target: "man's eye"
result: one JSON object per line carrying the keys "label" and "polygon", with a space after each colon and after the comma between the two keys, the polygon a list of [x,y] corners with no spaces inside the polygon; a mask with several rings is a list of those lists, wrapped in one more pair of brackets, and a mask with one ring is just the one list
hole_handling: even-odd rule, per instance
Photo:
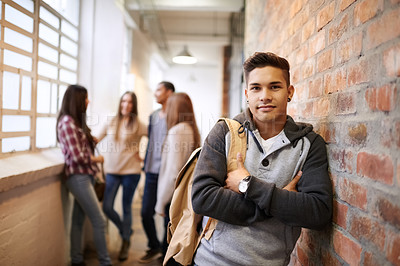
{"label": "man's eye", "polygon": [[254,87],[251,87],[251,90],[259,90],[261,88],[257,86]]}
{"label": "man's eye", "polygon": [[271,86],[271,89],[276,90],[278,90],[282,87],[280,86]]}

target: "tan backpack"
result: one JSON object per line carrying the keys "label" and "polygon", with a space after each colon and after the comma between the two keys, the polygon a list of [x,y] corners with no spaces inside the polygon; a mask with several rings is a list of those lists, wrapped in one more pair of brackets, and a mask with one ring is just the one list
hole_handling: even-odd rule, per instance
{"label": "tan backpack", "polygon": [[[168,225],[167,240],[169,244],[164,260],[163,265],[167,265],[168,261],[172,258],[181,265],[191,265],[193,262],[193,256],[202,238],[210,239],[218,221],[209,217],[206,227],[202,231],[200,235],[198,229],[204,217],[193,212],[191,197],[194,170],[201,150],[201,148],[197,148],[192,154],[184,166],[179,173],[175,184],[175,188],[170,207],[170,221]],[[230,131],[231,141],[227,159],[227,172],[237,169],[237,153],[240,152],[245,160],[246,150],[247,146],[246,135],[244,131],[239,133],[240,123],[232,119],[221,118],[219,121],[223,120],[228,126]]]}

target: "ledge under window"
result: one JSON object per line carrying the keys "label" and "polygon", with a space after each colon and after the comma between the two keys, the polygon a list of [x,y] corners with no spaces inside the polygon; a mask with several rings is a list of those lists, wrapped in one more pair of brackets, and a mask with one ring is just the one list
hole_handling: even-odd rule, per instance
{"label": "ledge under window", "polygon": [[0,192],[4,192],[19,186],[23,186],[37,181],[43,178],[60,174],[62,172],[64,165],[64,159],[60,149],[58,147],[53,149],[48,149],[33,153],[23,154],[0,159]]}

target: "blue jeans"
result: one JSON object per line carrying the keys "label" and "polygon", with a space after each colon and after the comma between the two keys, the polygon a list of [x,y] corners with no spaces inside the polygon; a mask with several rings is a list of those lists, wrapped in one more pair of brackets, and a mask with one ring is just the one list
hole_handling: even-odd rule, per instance
{"label": "blue jeans", "polygon": [[[121,236],[123,240],[129,241],[130,237],[133,232],[131,227],[132,225],[132,202],[133,196],[140,178],[140,174],[117,175],[115,174],[106,174],[106,185],[104,197],[103,202],[103,211],[117,227]],[[115,211],[113,207],[116,194],[120,185],[122,185],[123,191],[122,201],[123,213],[123,218],[121,221],[120,215]]]}
{"label": "blue jeans", "polygon": [[93,187],[94,179],[92,175],[82,174],[73,174],[66,181],[66,185],[75,198],[72,217],[71,236],[71,263],[79,263],[84,262],[82,246],[82,231],[84,220],[87,214],[93,229],[93,239],[95,244],[100,265],[110,265],[111,261],[107,250],[105,234],[106,221],[101,209]]}
{"label": "blue jeans", "polygon": [[155,249],[160,248],[160,243],[157,237],[157,235],[154,218],[155,211],[154,209],[156,204],[157,196],[157,192],[158,174],[146,173],[146,177],[143,197],[142,204],[141,214],[142,218],[142,224],[145,232],[148,239],[148,247],[151,249]]}

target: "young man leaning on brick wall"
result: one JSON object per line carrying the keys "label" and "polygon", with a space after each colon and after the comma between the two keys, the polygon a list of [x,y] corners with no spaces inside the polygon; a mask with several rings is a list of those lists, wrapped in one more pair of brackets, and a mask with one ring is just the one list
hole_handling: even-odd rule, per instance
{"label": "young man leaning on brick wall", "polygon": [[256,53],[243,64],[246,81],[245,93],[248,104],[247,110],[234,118],[241,123],[247,135],[248,145],[244,163],[241,154],[238,154],[238,169],[229,173],[226,170],[226,155],[229,148],[229,130],[223,122],[218,123],[212,130],[206,139],[195,170],[192,197],[194,211],[204,216],[203,227],[207,223],[208,217],[217,219],[218,223],[210,238],[202,238],[194,259],[195,265],[285,265],[289,263],[291,253],[299,237],[302,228],[321,229],[331,222],[332,212],[332,188],[328,173],[328,164],[325,143],[321,136],[312,131],[312,126],[295,122],[287,113],[287,105],[294,93],[294,87],[290,85],[289,63],[285,59],[270,53]]}

